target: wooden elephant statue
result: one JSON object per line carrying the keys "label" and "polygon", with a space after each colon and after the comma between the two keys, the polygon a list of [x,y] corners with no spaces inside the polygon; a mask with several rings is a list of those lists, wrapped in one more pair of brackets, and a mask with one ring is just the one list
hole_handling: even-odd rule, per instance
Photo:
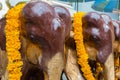
{"label": "wooden elephant statue", "polygon": [[[23,8],[22,11],[22,15],[25,21],[24,20],[24,25],[21,26],[21,35],[20,33],[21,48],[20,50],[23,62],[21,80],[60,80],[63,71],[66,63],[64,48],[65,44],[69,37],[70,31],[71,21],[71,17],[69,11],[65,8],[61,6],[57,5],[51,5],[45,2],[41,1],[30,1],[32,2],[28,2]],[[6,24],[6,20],[4,17],[3,20],[0,21],[1,22],[0,26],[1,26],[0,30],[1,30],[0,34],[1,36],[0,45],[1,49],[3,52],[6,51],[6,41],[5,43],[6,39],[4,29]],[[5,57],[6,57],[4,61],[0,63],[0,64],[4,62],[5,63],[4,68],[5,68],[1,75],[6,72],[5,71],[7,66],[7,55],[5,52]],[[77,67],[78,69],[78,64]],[[3,79],[6,80],[8,79]],[[2,68],[1,70],[3,70]],[[3,53],[2,54],[3,56]]]}
{"label": "wooden elephant statue", "polygon": [[[67,9],[61,6],[55,5],[51,5],[47,3],[40,1],[33,1],[31,2],[26,4],[22,11],[23,16],[26,21],[25,20],[25,25],[23,26],[22,27],[21,37],[22,45],[21,51],[23,59],[24,62],[22,71],[23,75],[22,74],[21,80],[29,80],[33,79],[38,80],[59,80],[61,79],[61,75],[63,71],[65,62],[64,61],[64,45],[66,40],[69,35],[70,28],[71,24],[71,19],[70,14]],[[41,73],[41,78],[40,76]]]}
{"label": "wooden elephant statue", "polygon": [[[102,17],[102,15],[98,13],[94,12],[90,12],[86,14],[84,15],[86,16],[83,16],[82,20],[83,34],[84,42],[86,50],[89,56],[89,59],[100,63],[102,65],[103,69],[103,77],[98,76],[98,80],[115,80],[114,65],[113,47],[114,37],[114,31],[111,18],[106,18]],[[94,73],[96,67],[94,63],[91,68],[93,71]],[[106,21],[105,23],[105,18],[106,19],[109,19],[107,20]]]}
{"label": "wooden elephant statue", "polygon": [[[91,67],[91,69],[95,77],[95,79],[100,80],[113,80],[115,79],[114,62],[113,45],[115,38],[114,32],[114,28],[112,23],[112,19],[108,16],[103,14],[101,14],[94,12],[88,12],[90,13],[86,13],[84,17],[83,15],[82,21],[83,35],[83,36],[85,48],[89,56],[89,64]],[[84,80],[83,73],[82,76],[78,73],[81,73],[81,71],[78,67],[77,61],[76,50],[76,45],[75,41],[73,37],[74,37],[74,33],[73,31],[73,35],[71,31],[70,37],[67,41],[66,43],[67,49],[67,54],[71,54],[67,57],[67,62],[68,61],[66,65],[66,72],[67,70],[69,71],[65,74],[69,75],[69,79],[72,80]],[[99,73],[97,77],[96,76],[97,70],[96,72],[97,64],[98,63],[100,63],[103,70]],[[73,72],[74,73],[70,73],[69,70],[68,65],[71,66],[71,72]],[[75,73],[76,71],[76,78],[78,79],[73,78],[75,75],[74,71]],[[72,66],[76,67],[77,68],[72,68]],[[72,58],[68,58],[69,57],[71,57],[72,55]],[[107,17],[102,17],[105,16]],[[74,19],[73,22],[74,24]],[[77,77],[80,76],[79,78]]]}

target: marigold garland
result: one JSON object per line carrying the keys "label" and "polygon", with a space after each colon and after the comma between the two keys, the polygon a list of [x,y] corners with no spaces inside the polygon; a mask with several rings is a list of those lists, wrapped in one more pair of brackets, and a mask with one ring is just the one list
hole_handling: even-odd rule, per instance
{"label": "marigold garland", "polygon": [[85,78],[87,79],[85,80],[95,80],[95,79],[92,74],[91,69],[88,63],[88,54],[86,52],[83,41],[82,26],[82,17],[83,17],[85,13],[81,12],[77,12],[79,13],[75,13],[74,16],[74,24],[73,22],[74,30],[74,37],[76,45],[78,59],[78,63],[81,67],[81,69]]}
{"label": "marigold garland", "polygon": [[6,16],[6,24],[5,28],[6,36],[6,49],[8,56],[8,60],[9,60],[7,69],[8,69],[9,76],[8,79],[11,80],[20,80],[21,75],[22,75],[21,71],[21,67],[23,63],[22,62],[21,55],[19,51],[19,50],[21,46],[21,44],[19,38],[20,32],[20,28],[22,24],[20,23],[22,23],[21,20],[21,11],[24,6],[24,4],[20,4],[14,7],[9,10]]}

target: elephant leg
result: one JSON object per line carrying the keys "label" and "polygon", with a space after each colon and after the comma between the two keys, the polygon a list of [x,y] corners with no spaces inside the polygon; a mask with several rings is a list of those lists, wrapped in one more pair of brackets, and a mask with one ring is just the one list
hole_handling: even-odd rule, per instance
{"label": "elephant leg", "polygon": [[2,76],[0,80],[8,80],[8,71],[6,70],[4,74]]}
{"label": "elephant leg", "polygon": [[104,71],[104,76],[105,74],[104,78],[105,76],[105,80],[115,80],[115,76],[114,67],[114,55],[115,54],[111,53],[108,58],[104,64],[104,69],[103,67]]}
{"label": "elephant leg", "polygon": [[77,58],[76,51],[71,49],[67,49],[66,58],[67,60],[65,68],[65,72],[68,78],[68,80],[84,80],[84,78],[83,78],[81,73],[79,69],[79,67],[77,63]]}
{"label": "elephant leg", "polygon": [[47,68],[48,80],[60,80],[61,79],[61,75],[64,67],[64,60],[63,53],[57,52],[59,53],[57,53],[52,57],[48,63]]}
{"label": "elephant leg", "polygon": [[7,80],[8,78],[7,66],[8,62],[7,55],[6,51],[5,51],[0,48],[0,74],[1,80]]}

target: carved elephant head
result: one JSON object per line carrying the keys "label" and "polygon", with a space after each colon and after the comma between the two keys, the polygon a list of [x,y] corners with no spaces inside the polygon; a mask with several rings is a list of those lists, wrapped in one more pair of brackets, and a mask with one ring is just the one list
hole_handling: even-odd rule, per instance
{"label": "carved elephant head", "polygon": [[[100,14],[95,12],[89,12],[91,13],[87,13],[83,18],[82,20],[83,22],[83,26],[82,24],[83,29],[83,33],[85,45],[87,52],[90,56],[90,58],[91,60],[94,56],[94,59],[98,58],[97,59],[100,63],[104,64],[104,68],[103,66],[104,72],[104,76],[105,78],[103,79],[108,80],[114,80],[114,64],[113,49],[113,43],[115,38],[114,33],[114,28],[112,23],[112,19],[108,16],[104,14]],[[109,69],[110,71],[107,70]]]}
{"label": "carved elephant head", "polygon": [[87,14],[83,17],[83,32],[85,43],[89,46],[94,48],[96,48],[94,49],[98,51],[97,55],[97,59],[102,63],[104,63],[109,55],[112,53],[112,42],[113,38],[112,37],[112,33],[110,28],[108,24],[106,24],[104,20],[100,14],[93,12],[91,12]]}
{"label": "carved elephant head", "polygon": [[[44,73],[48,75],[48,79],[51,80],[52,80],[54,76],[55,80],[59,80],[61,76],[60,76],[62,72],[64,65],[64,45],[65,41],[69,35],[70,30],[71,22],[70,14],[67,9],[61,6],[54,6],[44,2],[40,1],[33,1],[26,4],[22,11],[22,14],[25,19],[25,24],[26,25],[22,26],[22,30],[21,35],[22,35],[21,40],[23,42],[21,51],[24,59],[25,59],[25,63],[23,69],[23,73],[22,80],[28,80],[31,78],[26,78],[26,75],[30,74],[29,71],[31,68],[26,70],[26,67],[30,64],[28,64],[29,62],[36,66],[37,66],[38,69],[42,69]],[[56,75],[57,73],[57,77]]]}

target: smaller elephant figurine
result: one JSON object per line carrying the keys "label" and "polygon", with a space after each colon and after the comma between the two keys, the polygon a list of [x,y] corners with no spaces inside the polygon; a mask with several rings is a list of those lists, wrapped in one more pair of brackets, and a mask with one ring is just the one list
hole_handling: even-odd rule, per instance
{"label": "smaller elephant figurine", "polygon": [[[96,62],[100,62],[103,66],[103,70],[104,78],[106,80],[113,80],[115,79],[114,70],[114,63],[113,48],[114,36],[114,32],[112,24],[112,22],[111,18],[106,15],[102,15],[98,13],[94,12],[90,12],[88,13],[84,16],[82,20],[83,22],[83,33],[84,39],[86,50],[89,55],[89,58],[98,61]],[[106,17],[103,17],[104,16]]]}

